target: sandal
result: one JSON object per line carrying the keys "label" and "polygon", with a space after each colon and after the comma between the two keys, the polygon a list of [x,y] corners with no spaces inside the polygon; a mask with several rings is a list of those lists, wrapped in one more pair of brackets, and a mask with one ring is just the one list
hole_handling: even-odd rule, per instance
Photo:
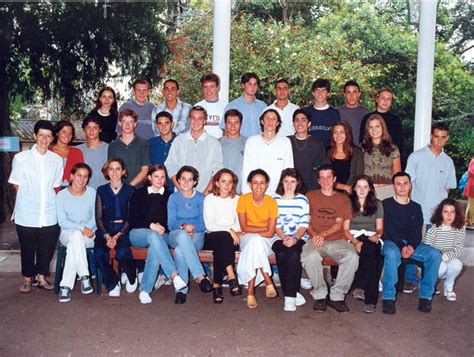
{"label": "sandal", "polygon": [[224,298],[223,291],[222,292],[222,287],[217,287],[213,288],[213,301],[214,303],[219,304],[223,302]]}
{"label": "sandal", "polygon": [[36,287],[39,289],[49,290],[53,290],[54,288],[55,287],[46,280],[47,279],[42,280],[42,281],[37,279],[37,282]]}
{"label": "sandal", "polygon": [[250,309],[255,309],[257,307],[257,303],[255,295],[248,295],[247,298],[247,307]]}
{"label": "sandal", "polygon": [[233,296],[237,296],[242,295],[242,290],[240,285],[239,284],[237,279],[235,278],[228,281],[230,292],[231,295]]}
{"label": "sandal", "polygon": [[270,299],[276,298],[278,295],[277,291],[276,290],[274,285],[272,284],[266,286],[266,297]]}
{"label": "sandal", "polygon": [[31,292],[32,284],[31,280],[24,280],[19,290],[22,293],[29,293]]}

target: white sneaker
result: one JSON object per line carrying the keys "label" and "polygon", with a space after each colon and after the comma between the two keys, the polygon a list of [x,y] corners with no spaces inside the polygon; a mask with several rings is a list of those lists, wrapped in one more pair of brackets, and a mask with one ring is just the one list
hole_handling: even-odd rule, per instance
{"label": "white sneaker", "polygon": [[137,277],[139,285],[140,284],[141,284],[144,272],[143,274],[143,272],[139,272]]}
{"label": "white sneaker", "polygon": [[445,290],[444,292],[444,296],[446,296],[446,299],[449,301],[456,301],[456,293],[453,291],[449,291]]}
{"label": "white sneaker", "polygon": [[120,297],[121,289],[121,285],[119,281],[116,286],[108,293],[109,297]]}
{"label": "white sneaker", "polygon": [[296,306],[301,306],[305,304],[306,302],[306,300],[304,296],[298,292],[296,294],[295,302]]}
{"label": "white sneaker", "polygon": [[173,280],[173,284],[176,292],[177,292],[182,289],[186,287],[187,285],[179,275],[176,275],[174,279]]}
{"label": "white sneaker", "polygon": [[284,311],[290,311],[288,312],[296,311],[296,304],[295,302],[296,298],[290,297],[285,296],[284,301]]}
{"label": "white sneaker", "polygon": [[143,304],[149,304],[153,301],[152,300],[149,293],[142,291],[139,294],[139,299],[142,305]]}
{"label": "white sneaker", "polygon": [[165,276],[160,274],[157,279],[155,283],[155,286],[154,286],[156,290],[162,287],[166,282],[166,278]]}
{"label": "white sneaker", "polygon": [[306,289],[311,289],[312,287],[312,285],[310,279],[306,278],[301,278],[300,283],[301,288]]}
{"label": "white sneaker", "polygon": [[131,284],[129,280],[127,278],[126,287],[126,291],[129,293],[134,293],[136,290],[138,286],[138,280],[136,277],[134,284]]}
{"label": "white sneaker", "polygon": [[121,275],[121,284],[124,285],[125,285],[128,280],[128,278],[126,274],[127,273],[122,272]]}

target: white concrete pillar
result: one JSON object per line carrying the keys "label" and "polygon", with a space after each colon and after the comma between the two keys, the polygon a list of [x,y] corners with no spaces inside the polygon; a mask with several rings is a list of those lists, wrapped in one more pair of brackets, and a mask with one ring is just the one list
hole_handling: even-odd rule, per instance
{"label": "white concrete pillar", "polygon": [[229,99],[229,84],[230,62],[230,44],[231,22],[231,10],[232,0],[214,0],[213,45],[213,63],[212,72],[218,74],[221,80],[219,98],[228,101]]}
{"label": "white concrete pillar", "polygon": [[436,27],[437,0],[421,0],[420,7],[418,43],[417,73],[416,88],[415,128],[414,133],[414,150],[420,149],[429,143],[430,130],[432,119],[433,76],[434,70],[435,31]]}

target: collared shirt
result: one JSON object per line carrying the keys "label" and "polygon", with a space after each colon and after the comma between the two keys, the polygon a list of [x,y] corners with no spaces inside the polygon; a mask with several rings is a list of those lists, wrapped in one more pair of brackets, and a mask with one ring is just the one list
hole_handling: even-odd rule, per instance
{"label": "collared shirt", "polygon": [[163,185],[158,191],[154,191],[156,190],[151,186],[148,186],[147,189],[148,194],[158,194],[163,195],[165,191],[165,187]]}
{"label": "collared shirt", "polygon": [[273,109],[277,111],[281,117],[282,123],[277,134],[279,136],[289,136],[295,134],[295,130],[293,124],[293,114],[296,110],[300,108],[298,105],[288,102],[286,106],[282,109],[276,106],[277,100],[275,102],[263,110],[265,111],[268,109]]}
{"label": "collared shirt", "polygon": [[218,98],[216,101],[207,101],[205,99],[195,104],[195,106],[201,106],[205,108],[207,113],[207,119],[206,124],[204,128],[207,133],[213,136],[218,139],[222,137],[223,132],[220,126],[224,118],[225,109],[227,102]]}
{"label": "collared shirt", "polygon": [[412,199],[421,205],[423,213],[423,219],[425,224],[429,224],[431,216],[435,208],[442,200],[448,196],[447,189],[453,189],[457,187],[455,172],[455,168],[452,160],[443,150],[437,157],[431,150],[428,145],[410,154],[405,171],[410,174],[412,183]]}
{"label": "collared shirt", "polygon": [[55,188],[60,186],[63,173],[63,161],[60,156],[48,150],[44,155],[40,154],[35,145],[29,150],[16,154],[13,160],[12,169],[8,182],[18,186],[18,190],[14,210],[12,217],[18,225],[29,227],[43,227],[55,225],[57,221]]}
{"label": "collared shirt", "polygon": [[221,145],[217,139],[209,135],[204,131],[197,140],[192,137],[190,132],[177,136],[172,145],[165,164],[167,168],[170,177],[175,176],[180,168],[186,164],[195,168],[199,171],[199,181],[196,189],[202,192],[206,187],[213,174],[223,167],[223,158]]}
{"label": "collared shirt", "polygon": [[[171,109],[166,106],[166,102],[161,103],[156,106],[153,110],[151,116],[153,123],[155,123],[155,118],[158,113],[162,111],[165,111],[172,114],[174,123],[173,132],[179,134],[189,131],[189,113],[191,108],[192,108],[190,104],[183,102],[178,99],[175,109]],[[154,124],[153,128],[155,136],[159,136],[159,132]]]}
{"label": "collared shirt", "polygon": [[[240,133],[243,136],[248,137],[260,134],[260,123],[259,119],[266,106],[264,102],[257,99],[250,103],[242,96],[230,102],[226,107],[224,112],[230,109],[236,109],[240,111],[243,115],[243,119],[241,128]],[[221,129],[225,129],[225,122],[221,122]]]}
{"label": "collared shirt", "polygon": [[133,140],[127,145],[119,138],[110,143],[108,149],[108,158],[113,158],[117,157],[122,159],[124,161],[127,168],[127,178],[123,180],[128,184],[138,174],[142,167],[150,165],[150,158],[147,141],[135,135]]}
{"label": "collared shirt", "polygon": [[[130,109],[134,111],[138,116],[138,121],[137,126],[135,130],[135,134],[143,139],[147,140],[155,136],[154,132],[155,128],[155,121],[150,119],[152,111],[154,106],[151,102],[147,102],[143,105],[138,104],[134,101],[130,100],[121,105],[119,112],[121,112],[126,109]],[[121,127],[117,124],[116,132],[121,133]]]}

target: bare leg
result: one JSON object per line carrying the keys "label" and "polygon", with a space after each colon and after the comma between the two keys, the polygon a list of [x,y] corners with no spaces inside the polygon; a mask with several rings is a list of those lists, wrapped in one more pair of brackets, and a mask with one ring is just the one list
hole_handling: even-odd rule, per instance
{"label": "bare leg", "polygon": [[226,268],[227,276],[228,274],[228,279],[231,280],[236,278],[234,270],[232,266],[233,265],[228,265]]}

